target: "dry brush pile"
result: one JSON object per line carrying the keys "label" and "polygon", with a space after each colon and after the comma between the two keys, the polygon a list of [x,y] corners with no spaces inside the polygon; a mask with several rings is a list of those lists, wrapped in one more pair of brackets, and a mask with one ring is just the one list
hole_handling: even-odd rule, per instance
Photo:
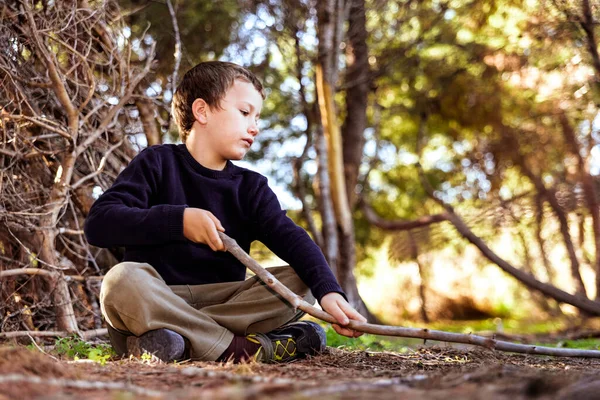
{"label": "dry brush pile", "polygon": [[129,137],[144,132],[137,104],[152,104],[153,99],[145,95],[154,56],[152,42],[134,39],[124,22],[121,12],[114,1],[59,1],[6,0],[0,7],[0,40],[3,44],[0,57],[0,309],[2,332],[26,330],[54,330],[71,332],[101,327],[97,298],[99,278],[115,260],[111,252],[90,247],[83,236],[83,222],[98,192],[109,187],[115,177],[138,151]]}

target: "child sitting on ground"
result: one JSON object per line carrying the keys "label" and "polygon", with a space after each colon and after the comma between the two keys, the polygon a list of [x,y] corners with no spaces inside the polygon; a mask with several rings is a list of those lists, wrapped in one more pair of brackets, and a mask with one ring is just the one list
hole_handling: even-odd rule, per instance
{"label": "child sitting on ground", "polygon": [[264,97],[263,85],[250,71],[235,64],[223,62],[206,62],[196,66],[186,73],[174,94],[172,110],[183,144],[151,146],[140,152],[120,174],[113,185],[94,204],[85,223],[85,234],[90,244],[101,247],[125,246],[124,261],[114,267],[105,275],[100,296],[102,313],[107,323],[112,344],[119,353],[138,355],[147,350],[165,362],[187,358],[208,361],[240,360],[251,358],[265,362],[288,361],[307,354],[316,354],[326,347],[324,330],[316,323],[297,320],[303,316],[255,277],[245,279],[246,267],[225,250],[217,231],[226,232],[248,253],[253,240],[259,240],[290,265],[269,269],[288,288],[312,302],[316,301],[340,323],[333,328],[342,335],[357,337],[359,333],[344,327],[350,319],[365,321],[347,302],[321,251],[305,232],[286,216],[264,176],[233,164],[230,160],[241,160],[250,148],[259,131],[257,125]]}

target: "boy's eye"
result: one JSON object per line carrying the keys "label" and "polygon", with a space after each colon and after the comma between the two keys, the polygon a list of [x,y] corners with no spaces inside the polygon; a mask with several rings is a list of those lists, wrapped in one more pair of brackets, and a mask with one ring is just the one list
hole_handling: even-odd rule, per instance
{"label": "boy's eye", "polygon": [[245,110],[241,110],[239,111],[243,114],[241,115],[248,116],[249,114],[249,112]]}

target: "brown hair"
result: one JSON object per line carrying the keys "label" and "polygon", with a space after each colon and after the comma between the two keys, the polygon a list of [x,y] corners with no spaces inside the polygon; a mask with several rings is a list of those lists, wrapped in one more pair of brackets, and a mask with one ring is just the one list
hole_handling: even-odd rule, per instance
{"label": "brown hair", "polygon": [[262,83],[252,72],[241,66],[229,62],[211,61],[201,63],[186,72],[177,88],[172,101],[172,114],[175,122],[178,126],[181,139],[184,143],[187,138],[195,120],[192,110],[192,103],[199,98],[203,99],[211,109],[220,108],[220,102],[237,79],[253,84],[264,100],[265,95]]}

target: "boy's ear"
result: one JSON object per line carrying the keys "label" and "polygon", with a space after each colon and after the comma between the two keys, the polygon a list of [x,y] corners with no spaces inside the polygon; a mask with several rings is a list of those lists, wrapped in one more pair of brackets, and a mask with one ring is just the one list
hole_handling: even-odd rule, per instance
{"label": "boy's ear", "polygon": [[209,107],[205,100],[198,98],[193,102],[192,107],[192,112],[196,120],[201,124],[207,124],[207,119],[208,109]]}

